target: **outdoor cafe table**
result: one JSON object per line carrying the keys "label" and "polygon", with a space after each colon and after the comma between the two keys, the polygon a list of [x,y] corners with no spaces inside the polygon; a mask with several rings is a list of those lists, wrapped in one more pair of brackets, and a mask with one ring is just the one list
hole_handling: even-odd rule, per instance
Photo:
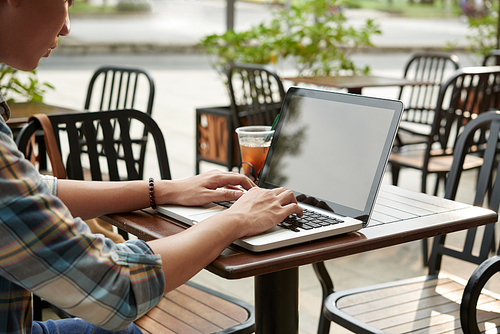
{"label": "outdoor cafe table", "polygon": [[11,117],[7,123],[11,129],[15,129],[20,128],[27,122],[29,117],[35,114],[40,113],[50,115],[71,113],[75,112],[75,110],[57,106],[49,105],[44,103],[38,102],[26,102],[22,103],[8,103],[11,110]]}
{"label": "outdoor cafe table", "polygon": [[315,86],[332,87],[342,89],[347,89],[348,93],[361,94],[363,88],[372,87],[389,87],[391,86],[400,87],[408,85],[414,85],[423,84],[426,82],[412,80],[403,78],[395,78],[370,75],[357,75],[343,76],[332,76],[288,77],[282,78],[282,80],[288,80],[297,83],[303,83],[317,85]]}
{"label": "outdoor cafe table", "polygon": [[[369,226],[355,232],[267,252],[254,253],[232,245],[225,250],[216,260],[206,267],[208,271],[227,279],[236,279],[255,276],[255,292],[256,334],[298,334],[298,267],[309,264],[409,242],[496,222],[498,217],[494,211],[420,193],[389,185],[383,185],[379,194]],[[144,240],[166,237],[180,232],[187,227],[181,223],[163,216],[150,209],[145,209],[129,213],[108,215],[101,218]]]}

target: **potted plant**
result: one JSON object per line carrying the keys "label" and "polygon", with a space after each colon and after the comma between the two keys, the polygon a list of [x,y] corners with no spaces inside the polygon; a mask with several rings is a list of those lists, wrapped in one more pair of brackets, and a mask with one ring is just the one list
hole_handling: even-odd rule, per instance
{"label": "potted plant", "polygon": [[208,54],[216,55],[215,67],[223,73],[228,63],[274,64],[285,59],[291,60],[298,71],[298,75],[332,75],[368,73],[369,67],[359,68],[353,62],[350,56],[363,47],[373,47],[370,39],[372,35],[381,33],[377,24],[371,19],[367,20],[364,25],[357,28],[347,25],[347,20],[342,11],[341,2],[336,0],[317,0],[313,1],[303,1],[293,5],[288,9],[284,7],[273,14],[273,19],[269,22],[260,24],[252,27],[246,31],[237,32],[230,30],[220,35],[215,34],[207,36],[201,40],[200,44]]}
{"label": "potted plant", "polygon": [[43,96],[47,89],[54,89],[53,86],[45,82],[40,82],[35,71],[20,71],[0,62],[0,92],[8,102],[28,102],[33,101],[38,102],[42,102]]}

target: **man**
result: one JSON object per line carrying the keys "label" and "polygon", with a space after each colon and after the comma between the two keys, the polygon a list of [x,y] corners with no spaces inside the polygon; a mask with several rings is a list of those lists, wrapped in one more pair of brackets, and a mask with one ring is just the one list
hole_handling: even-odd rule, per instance
{"label": "man", "polygon": [[[214,171],[183,180],[174,181],[156,180],[151,185],[146,181],[114,182],[89,182],[57,179],[39,174],[17,149],[6,121],[9,115],[6,108],[0,108],[3,116],[0,120],[0,306],[0,333],[113,333],[141,333],[132,322],[144,314],[158,302],[165,291],[172,290],[186,281],[211,262],[234,240],[265,231],[293,213],[302,214],[293,193],[284,189],[265,190],[259,188],[243,175]],[[37,68],[40,58],[49,56],[52,49],[57,46],[59,37],[69,35],[70,27],[68,12],[73,0],[0,0],[0,61],[18,69],[31,70]],[[94,235],[82,220],[113,212],[126,212],[157,204],[203,205],[218,200],[237,200],[232,208],[208,219],[174,236],[149,242],[134,240],[117,245],[100,235]],[[31,292],[79,318],[44,322],[33,322],[31,314]],[[243,193],[236,185],[249,191]]]}

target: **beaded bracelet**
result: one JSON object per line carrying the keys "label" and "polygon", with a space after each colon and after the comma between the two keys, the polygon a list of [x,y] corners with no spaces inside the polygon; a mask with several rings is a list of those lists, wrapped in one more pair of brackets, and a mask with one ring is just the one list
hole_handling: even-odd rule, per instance
{"label": "beaded bracelet", "polygon": [[149,178],[149,195],[150,205],[152,209],[156,209],[156,205],[154,195],[154,180],[153,178]]}

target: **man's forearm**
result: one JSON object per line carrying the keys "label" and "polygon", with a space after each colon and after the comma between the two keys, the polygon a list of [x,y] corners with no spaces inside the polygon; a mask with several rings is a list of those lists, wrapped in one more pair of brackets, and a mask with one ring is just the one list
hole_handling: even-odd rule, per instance
{"label": "man's forearm", "polygon": [[107,213],[131,211],[149,206],[149,198],[148,181],[106,182],[92,182],[69,180],[58,180],[58,187],[57,195],[65,204],[70,210],[74,217],[80,217],[84,219],[94,218]]}

